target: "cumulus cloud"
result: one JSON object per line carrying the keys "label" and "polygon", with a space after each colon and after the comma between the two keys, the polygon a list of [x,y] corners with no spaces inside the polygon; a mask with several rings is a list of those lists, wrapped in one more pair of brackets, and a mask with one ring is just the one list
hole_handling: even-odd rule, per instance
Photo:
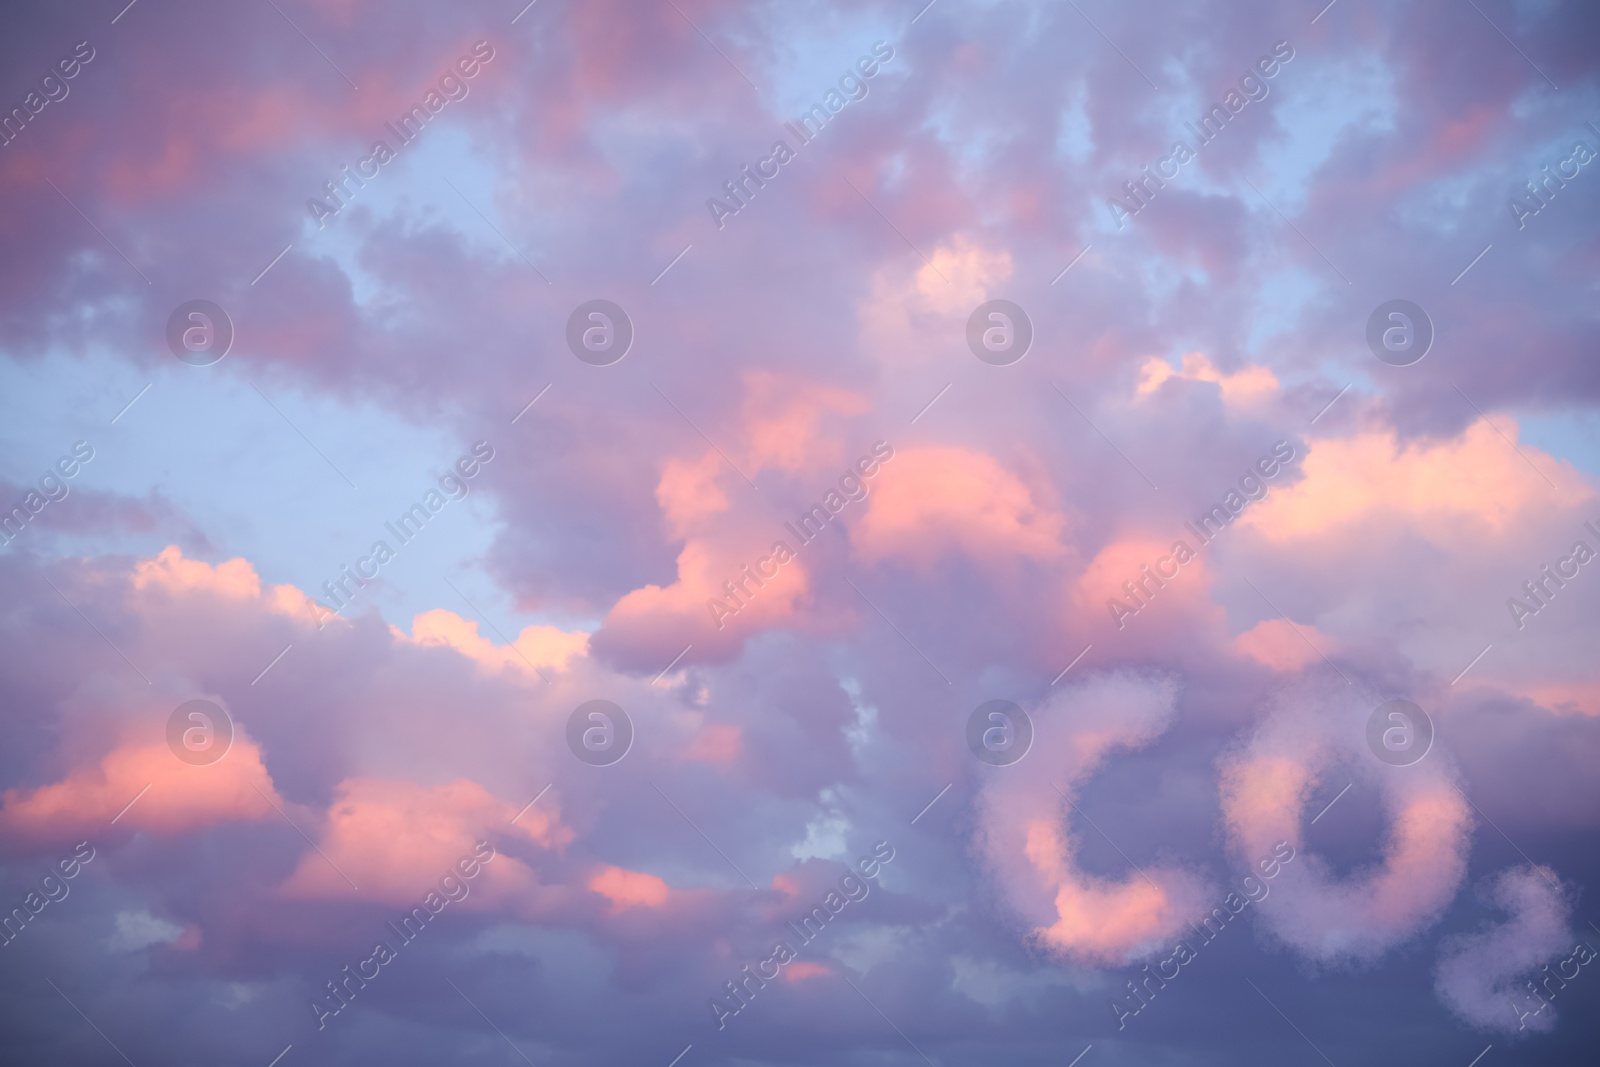
{"label": "cumulus cloud", "polygon": [[239,728],[224,759],[210,766],[194,766],[177,760],[164,743],[119,745],[94,764],[76,768],[64,780],[30,789],[7,789],[0,799],[0,834],[23,840],[46,840],[64,833],[98,838],[119,826],[165,834],[184,834],[227,822],[261,820],[273,815],[272,804],[280,800],[264,765],[260,747]]}
{"label": "cumulus cloud", "polygon": [[898,449],[893,460],[885,464],[867,504],[867,512],[852,535],[854,552],[864,560],[897,559],[925,571],[941,558],[957,552],[974,563],[992,566],[1015,560],[1039,560],[1062,556],[1066,522],[1060,513],[1042,500],[1015,474],[985,453],[956,448]]}
{"label": "cumulus cloud", "polygon": [[[307,852],[281,889],[289,897],[343,898],[352,893],[393,904],[410,902],[419,889],[446,873],[482,839],[522,838],[546,849],[560,850],[573,840],[574,832],[560,822],[559,810],[549,806],[531,808],[513,823],[517,805],[495,799],[477,782],[463,780],[427,788],[411,782],[353,779],[340,783],[315,851]],[[538,882],[535,873],[521,860],[502,856],[486,865],[469,908],[482,907],[487,899],[502,904],[518,895],[527,898]]]}
{"label": "cumulus cloud", "polygon": [[[1547,509],[1553,501],[1545,486],[1506,443],[1517,436],[1514,423],[1508,433],[1483,419],[1465,427],[1458,436],[1437,442],[1399,440],[1392,431],[1372,430],[1347,437],[1313,440],[1302,462],[1303,478],[1298,484],[1275,492],[1261,507],[1249,509],[1242,521],[1274,542],[1309,537],[1335,539],[1351,528],[1376,521],[1393,523],[1400,514],[1416,529],[1445,541],[1448,530],[1465,521],[1489,536],[1498,536],[1534,508]],[[1530,457],[1525,449],[1524,458],[1545,466],[1558,487],[1553,502],[1567,507],[1595,496],[1582,476],[1534,450]]]}
{"label": "cumulus cloud", "polygon": [[[0,53],[21,80],[87,36],[100,55],[0,150],[0,439],[8,507],[67,443],[94,429],[98,458],[0,557],[0,866],[15,905],[75,840],[93,839],[101,857],[15,941],[4,994],[32,1059],[75,1063],[99,1036],[34,976],[45,974],[134,1061],[297,1062],[446,1061],[507,1038],[535,1062],[749,1061],[862,1062],[911,1052],[840,980],[850,979],[933,1061],[1026,1059],[1073,1021],[1097,1046],[1113,1032],[1101,969],[1160,946],[1219,897],[1205,876],[1296,846],[1250,923],[1299,960],[1284,1009],[1336,1062],[1425,1060],[1456,1012],[1488,1010],[1558,914],[1535,886],[1504,890],[1506,923],[1446,945],[1431,1016],[1397,1015],[1464,879],[1474,820],[1449,759],[1494,823],[1557,870],[1593,843],[1600,695],[1589,570],[1519,631],[1504,601],[1600,518],[1588,425],[1597,400],[1593,162],[1520,227],[1505,202],[1592,122],[1600,10],[1570,1],[1490,5],[1443,23],[1425,6],[1291,4],[1031,5],[1020,19],[974,4],[797,5],[603,0],[507,5],[170,2],[91,10],[33,4],[9,22]],[[416,439],[489,437],[501,456],[354,611],[318,627],[304,592],[415,494]],[[1269,964],[1244,943],[1199,962],[1219,979],[1163,998],[1168,1023],[1122,1034],[1132,1058],[1217,1062],[1288,1056],[1267,1028],[1232,1028],[1242,979]],[[480,838],[498,854],[405,961],[312,1047],[304,1002]],[[696,1010],[882,835],[900,858],[726,1033],[693,1033]],[[1300,451],[1294,468],[1121,628],[1105,607],[1277,439]],[[854,103],[718,231],[704,203],[880,37],[897,52]],[[1123,229],[1104,205],[1278,38],[1299,56]],[[877,439],[897,452],[859,500],[719,628],[708,608]],[[376,178],[340,174],[481,35],[498,55]],[[1036,694],[1036,751],[1009,769],[976,765],[960,736],[967,710],[995,693]],[[1398,692],[1436,711],[1440,748],[1409,769],[1373,762],[1359,730],[1372,698]],[[1433,352],[1409,368],[1376,363],[1361,338],[1374,304],[1397,294],[1421,301],[1437,328]],[[211,368],[174,361],[163,336],[174,307],[199,295],[222,303],[236,324],[235,350]],[[239,729],[223,763],[188,768],[162,742],[167,714],[197,696],[226,705]],[[597,295],[624,305],[637,329],[626,361],[595,368],[566,349],[567,315]],[[566,716],[594,697],[621,703],[637,729],[625,762],[592,768],[566,750]],[[973,359],[963,329],[978,303],[1000,297],[1022,305],[1036,328],[1028,357],[1004,368]],[[1575,1062],[1593,1046],[1579,1013],[1563,1011],[1533,1055]],[[321,229],[305,208],[333,178],[350,204]],[[478,623],[440,579],[466,574],[494,625]],[[1328,1005],[1357,1006],[1371,1027],[1346,1035]],[[1370,835],[1337,820],[1363,802],[1378,809]],[[1309,815],[1349,781],[1352,793],[1314,828]],[[1150,876],[1123,866],[1074,802]]]}
{"label": "cumulus cloud", "polygon": [[423,647],[448,647],[490,670],[521,672],[534,681],[541,666],[556,671],[565,670],[571,659],[587,654],[589,635],[583,632],[568,632],[552,626],[532,626],[524,628],[510,645],[498,645],[480,635],[477,623],[445,609],[434,609],[419,615],[413,620],[412,633],[408,636],[397,628],[391,628],[398,639]]}

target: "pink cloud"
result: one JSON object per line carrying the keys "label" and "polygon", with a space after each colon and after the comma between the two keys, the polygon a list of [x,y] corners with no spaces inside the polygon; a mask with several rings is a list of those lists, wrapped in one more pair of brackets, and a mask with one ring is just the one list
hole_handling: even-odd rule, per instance
{"label": "pink cloud", "polygon": [[1051,956],[1097,964],[1120,964],[1167,942],[1205,909],[1205,887],[1197,877],[1169,865],[1142,863],[1143,870],[1117,880],[1097,877],[1079,870],[1072,826],[1081,820],[1069,803],[1090,777],[1116,750],[1144,747],[1164,732],[1174,713],[1178,688],[1171,681],[1124,672],[1095,675],[1067,688],[1031,713],[1036,734],[1032,749],[1019,763],[988,769],[976,803],[978,818],[975,846],[1010,907],[1032,928],[1028,939]]}
{"label": "pink cloud", "polygon": [[[480,785],[467,779],[430,787],[403,780],[348,779],[340,784],[319,834],[318,849],[304,853],[297,867],[280,888],[290,898],[360,897],[395,904],[410,903],[472,851],[476,843],[521,839],[548,851],[560,851],[574,839],[574,831],[561,823],[559,810],[551,799],[529,808],[512,824],[517,808],[493,797]],[[486,864],[473,884],[467,907],[483,907],[493,902],[503,905],[535,890],[539,879],[525,863],[502,853]]]}
{"label": "pink cloud", "polygon": [[607,899],[610,903],[613,911],[623,911],[636,908],[660,909],[667,905],[671,892],[667,883],[658,876],[608,865],[595,872],[587,883],[589,889]]}
{"label": "pink cloud", "polygon": [[696,761],[724,765],[736,762],[743,751],[743,732],[738,724],[710,723],[703,726],[694,736],[683,752],[682,758],[687,761]]}
{"label": "pink cloud", "polygon": [[949,554],[958,553],[981,565],[994,566],[1011,559],[1050,560],[1065,555],[1066,520],[1059,512],[1036,498],[1034,490],[984,452],[955,447],[923,447],[898,450],[879,472],[865,513],[850,533],[854,555],[868,561],[895,559],[924,571]]}
{"label": "pink cloud", "polygon": [[738,556],[714,554],[709,543],[691,539],[677,557],[678,580],[664,587],[652,584],[630,591],[615,602],[594,639],[597,649],[618,655],[630,664],[666,666],[689,642],[694,645],[692,660],[700,662],[728,658],[750,637],[765,629],[794,625],[818,626],[818,620],[803,615],[810,602],[809,576],[804,559],[795,558],[784,564],[758,588],[752,583],[745,587],[752,591],[734,618],[711,609],[711,601],[730,604],[727,583],[744,577],[742,565],[758,566],[772,553],[752,547],[742,561]]}
{"label": "pink cloud", "polygon": [[198,767],[181,761],[162,743],[125,743],[111,750],[97,764],[78,768],[61,781],[30,790],[8,789],[0,802],[0,833],[14,839],[41,840],[67,835],[97,838],[122,830],[143,830],[166,835],[186,834],[232,821],[256,821],[274,816],[273,803],[281,803],[256,744],[237,726],[231,747],[219,762]]}
{"label": "pink cloud", "polygon": [[253,566],[244,558],[236,558],[214,565],[185,557],[181,549],[170,544],[154,558],[137,562],[133,568],[132,585],[134,591],[147,594],[159,592],[175,598],[191,595],[209,596],[228,601],[256,601],[268,610],[279,614],[308,616],[308,597],[291,585],[273,585],[263,594],[261,582]]}
{"label": "pink cloud", "polygon": [[[1275,488],[1265,501],[1247,510],[1239,522],[1275,543],[1344,535],[1364,522],[1405,520],[1417,531],[1444,539],[1457,536],[1463,520],[1491,536],[1500,536],[1534,510],[1547,510],[1551,504],[1549,488],[1531,472],[1494,426],[1480,419],[1453,439],[1402,444],[1393,432],[1376,430],[1349,437],[1312,440],[1301,464],[1303,478],[1294,485]],[[1572,468],[1531,447],[1523,446],[1523,454],[1558,485],[1557,497],[1565,507],[1593,499],[1594,494]],[[1515,423],[1500,428],[1515,442]]]}
{"label": "pink cloud", "polygon": [[531,682],[538,682],[537,669],[541,667],[556,671],[566,670],[573,659],[587,655],[589,636],[581,631],[569,632],[550,626],[530,626],[523,629],[511,645],[498,645],[479,634],[477,622],[463,618],[446,609],[433,609],[415,616],[412,635],[408,636],[396,627],[390,627],[397,640],[421,647],[447,647],[489,670],[496,672],[510,671],[523,675]]}
{"label": "pink cloud", "polygon": [[1194,537],[1179,527],[1179,535],[1164,539],[1144,534],[1129,534],[1102,546],[1076,579],[1069,600],[1076,618],[1145,634],[1212,633],[1225,622],[1224,611],[1211,600],[1215,577],[1210,561]]}
{"label": "pink cloud", "polygon": [[834,416],[855,416],[869,411],[869,400],[860,393],[765,370],[750,370],[742,375],[744,394],[741,417],[749,464],[758,470],[764,468],[793,472],[831,468],[843,462],[843,447],[834,435],[822,436],[823,423]]}
{"label": "pink cloud", "polygon": [[1307,624],[1293,624],[1281,618],[1263,620],[1234,639],[1234,649],[1272,670],[1284,673],[1295,673],[1322,660],[1322,654],[1336,653],[1338,646],[1334,639],[1317,631],[1315,627]]}
{"label": "pink cloud", "polygon": [[[1322,962],[1372,962],[1435,922],[1454,896],[1464,874],[1471,830],[1470,806],[1455,784],[1453,767],[1444,751],[1432,751],[1412,766],[1389,766],[1367,749],[1367,717],[1383,700],[1366,691],[1354,692],[1340,679],[1324,675],[1305,680],[1283,694],[1241,748],[1222,763],[1222,813],[1230,850],[1243,862],[1254,863],[1281,841],[1293,843],[1305,855],[1285,870],[1273,895],[1260,903],[1264,924],[1277,938],[1311,960]],[[1380,860],[1344,877],[1334,876],[1324,858],[1303,849],[1311,794],[1333,796],[1335,783],[1354,779],[1355,788],[1377,791],[1389,821]]]}

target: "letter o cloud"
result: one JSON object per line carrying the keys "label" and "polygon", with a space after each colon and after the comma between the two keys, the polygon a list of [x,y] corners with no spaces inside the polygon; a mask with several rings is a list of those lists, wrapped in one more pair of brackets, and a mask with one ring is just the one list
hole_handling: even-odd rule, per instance
{"label": "letter o cloud", "polygon": [[1443,751],[1408,766],[1392,766],[1374,757],[1365,740],[1365,721],[1383,697],[1319,675],[1280,697],[1240,750],[1226,759],[1221,768],[1221,807],[1228,846],[1238,860],[1253,864],[1284,840],[1299,848],[1305,840],[1305,809],[1312,796],[1330,795],[1337,783],[1354,779],[1357,787],[1379,795],[1390,824],[1379,863],[1338,878],[1320,856],[1304,851],[1281,871],[1270,897],[1259,903],[1259,922],[1274,937],[1312,962],[1368,964],[1434,923],[1453,899],[1465,872],[1471,825],[1469,804],[1455,786],[1455,768]]}

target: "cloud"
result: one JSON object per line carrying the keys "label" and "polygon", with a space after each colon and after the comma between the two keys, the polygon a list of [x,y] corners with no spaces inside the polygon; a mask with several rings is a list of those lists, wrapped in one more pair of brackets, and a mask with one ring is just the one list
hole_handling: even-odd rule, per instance
{"label": "cloud", "polygon": [[1338,644],[1332,638],[1318,632],[1314,626],[1293,624],[1287,619],[1264,619],[1234,639],[1236,650],[1274,671],[1292,674],[1320,662],[1324,654],[1338,654]]}
{"label": "cloud", "polygon": [[[1301,463],[1303,478],[1293,486],[1279,487],[1259,506],[1249,509],[1240,521],[1275,543],[1307,539],[1337,540],[1368,524],[1405,525],[1445,540],[1465,522],[1489,537],[1499,537],[1531,511],[1550,507],[1549,490],[1506,443],[1517,438],[1515,424],[1500,429],[1479,419],[1451,440],[1402,442],[1392,431],[1374,430],[1349,437],[1312,440]],[[1565,468],[1541,451],[1523,446],[1523,456],[1557,482],[1557,501],[1565,507],[1593,498],[1593,493],[1570,467]]]}
{"label": "cloud", "polygon": [[260,601],[268,610],[287,615],[301,615],[308,611],[308,596],[291,585],[272,585],[264,595],[259,577],[253,566],[244,558],[236,558],[214,565],[199,560],[186,558],[179,547],[169,544],[155,558],[136,562],[132,577],[132,588],[139,593],[159,592],[171,597],[199,594],[234,601]]}
{"label": "cloud", "polygon": [[993,769],[978,795],[975,847],[1007,903],[1030,926],[1028,940],[1049,956],[1094,964],[1120,964],[1167,943],[1205,909],[1206,888],[1196,876],[1169,865],[1145,863],[1119,880],[1097,877],[1081,870],[1074,833],[1067,827],[1084,819],[1071,805],[1090,777],[1115,751],[1146,746],[1166,729],[1174,713],[1178,690],[1171,680],[1124,671],[1101,674],[1076,683],[1030,712],[1036,733],[1032,749],[1019,763]]}
{"label": "cloud", "polygon": [[622,911],[634,908],[658,909],[667,905],[671,892],[666,882],[658,876],[607,865],[595,872],[588,881],[588,889],[608,899],[614,911]]}
{"label": "cloud", "polygon": [[992,567],[1014,559],[1045,560],[1063,555],[1066,523],[1063,515],[1035,498],[1034,491],[992,457],[981,452],[955,447],[902,448],[880,469],[865,514],[851,532],[852,553],[866,561],[897,560],[924,572],[949,554],[959,554],[974,564]]}
{"label": "cloud", "polygon": [[114,951],[129,952],[138,951],[155,944],[178,942],[185,932],[183,927],[161,919],[146,911],[120,911],[115,916],[115,930],[106,945]]}
{"label": "cloud", "polygon": [[566,670],[572,658],[587,655],[589,635],[582,632],[567,632],[552,626],[531,626],[524,628],[510,645],[497,645],[479,634],[477,622],[463,618],[446,609],[434,609],[415,616],[410,637],[397,628],[390,627],[398,639],[423,647],[448,647],[488,669],[496,671],[510,670],[527,676],[530,681],[537,681],[537,671],[541,666],[556,671]]}
{"label": "cloud", "polygon": [[1232,408],[1253,408],[1275,398],[1280,388],[1280,382],[1268,368],[1251,364],[1227,376],[1218,371],[1206,355],[1197,351],[1183,354],[1181,370],[1174,370],[1168,361],[1157,357],[1150,357],[1141,367],[1135,395],[1143,397],[1155,392],[1166,382],[1173,379],[1216,384],[1219,388],[1224,404]]}
{"label": "cloud", "polygon": [[[353,779],[340,783],[315,850],[305,853],[281,890],[286,897],[344,899],[353,892],[366,899],[398,905],[412,903],[419,894],[472,852],[478,840],[521,837],[545,850],[561,850],[574,839],[574,830],[563,825],[551,800],[530,808],[513,824],[516,806],[497,800],[476,782],[462,780],[431,787],[404,781]],[[491,900],[502,906],[519,896],[526,897],[536,888],[537,876],[524,862],[503,854],[488,863],[473,884],[474,894],[464,904],[468,909],[482,908]]]}
{"label": "cloud", "polygon": [[728,764],[737,761],[743,751],[743,731],[739,725],[726,723],[708,723],[698,731],[683,752],[682,759],[692,761],[698,761],[715,764]]}
{"label": "cloud", "polygon": [[769,469],[792,472],[826,469],[844,463],[844,451],[835,434],[823,435],[823,422],[839,422],[834,416],[858,416],[870,410],[870,400],[858,392],[809,381],[797,376],[766,371],[747,371],[742,375],[744,394],[741,415],[750,466],[758,470]]}
{"label": "cloud", "polygon": [[179,835],[234,821],[258,821],[275,815],[271,804],[281,802],[264,765],[260,747],[236,724],[231,748],[221,760],[208,766],[194,766],[181,761],[162,743],[146,744],[127,742],[111,750],[94,765],[79,767],[61,781],[31,789],[7,789],[0,799],[0,835],[28,841],[51,841],[66,835],[96,840],[137,829],[165,835]]}
{"label": "cloud", "polygon": [[[507,1038],[536,1062],[711,1060],[841,1062],[911,1051],[838,977],[849,975],[931,1060],[1025,1059],[1078,1019],[1085,1044],[1114,1040],[1103,973],[1218,899],[1205,882],[1285,837],[1300,848],[1250,922],[1309,966],[1279,976],[1300,1012],[1262,986],[1336,1062],[1418,1063],[1454,1024],[1446,1004],[1415,996],[1415,963],[1456,944],[1429,933],[1463,884],[1473,803],[1578,887],[1596,824],[1600,601],[1574,583],[1519,631],[1504,601],[1600,518],[1588,431],[1597,399],[1593,162],[1519,229],[1505,199],[1590,132],[1600,11],[1568,1],[1510,5],[1443,24],[1422,5],[1314,13],[1284,4],[1038,5],[1011,19],[981,5],[886,6],[623,0],[483,8],[344,0],[249,6],[180,1],[90,13],[33,4],[7,24],[4,67],[29,80],[85,35],[100,55],[0,156],[0,374],[8,485],[96,426],[98,459],[0,560],[0,823],[6,884],[34,885],[66,843],[90,837],[104,855],[13,945],[135,1062],[326,1059],[356,1065],[470,1056]],[[394,565],[359,610],[318,629],[300,587],[407,499],[418,433],[500,449],[455,528]],[[711,995],[880,835],[901,849],[871,894],[726,1033],[690,1033]],[[498,850],[470,893],[338,1027],[312,1037],[305,1001],[480,838]],[[1216,984],[1163,998],[1164,1022],[1117,1035],[1133,1059],[1258,1060],[1272,1035],[1230,1029],[1238,974],[1262,975],[1243,943]],[[1280,36],[1300,55],[1136,220],[1115,231],[1104,205]],[[704,202],[879,37],[897,50],[880,76],[722,231]],[[499,53],[480,78],[322,230],[305,206],[481,34]],[[1106,609],[1270,443],[1287,437],[1304,459],[1119,629]],[[898,452],[859,500],[719,629],[707,609],[874,440]],[[1437,715],[1439,748],[1410,769],[1377,765],[1359,734],[1369,699],[1404,692]],[[1037,713],[1037,751],[1009,769],[977,765],[961,739],[967,709],[1007,692]],[[36,1060],[72,1062],[98,1037],[51,989],[23,986],[13,1028]],[[1411,368],[1378,364],[1361,341],[1372,306],[1395,295],[1419,299],[1437,327],[1433,352]],[[183,767],[161,738],[172,708],[199,695],[226,704],[241,729],[222,764]],[[573,359],[563,335],[572,308],[599,295],[626,306],[638,330],[627,360],[603,369]],[[198,295],[228,308],[238,341],[223,364],[189,368],[165,351],[166,317]],[[566,716],[601,696],[627,707],[637,735],[624,763],[589,768],[566,750]],[[966,350],[967,317],[994,297],[1021,303],[1036,329],[1027,359],[995,368]],[[476,573],[512,643],[430,585],[451,570]],[[1564,1011],[1534,1056],[1574,1063],[1593,1050],[1586,1018]],[[1548,903],[1508,911],[1507,937],[1542,923]],[[1449,986],[1474,1006],[1516,975]],[[1371,1027],[1350,1035],[1327,1004],[1357,1005]],[[594,1004],[633,1021],[596,1037]]]}
{"label": "cloud", "polygon": [[[1529,985],[1541,981],[1540,968],[1555,966],[1570,944],[1571,889],[1561,885],[1547,867],[1507,869],[1495,877],[1485,895],[1491,904],[1508,915],[1506,922],[1468,934],[1454,935],[1445,942],[1435,973],[1435,991],[1454,1014],[1478,1028],[1513,1035],[1527,1029],[1547,1032],[1555,1027],[1556,1015],[1549,1004],[1529,992]],[[1543,995],[1550,996],[1564,984],[1559,975]]]}
{"label": "cloud", "polygon": [[[1366,748],[1366,718],[1383,701],[1366,689],[1357,690],[1326,672],[1301,678],[1276,696],[1266,717],[1220,765],[1222,814],[1230,851],[1247,864],[1269,853],[1276,841],[1290,841],[1302,854],[1260,906],[1266,930],[1305,958],[1322,963],[1371,963],[1433,924],[1453,898],[1464,876],[1472,821],[1468,803],[1456,785],[1454,769],[1446,752],[1435,750],[1411,766],[1395,767],[1380,761]],[[1339,877],[1325,858],[1306,847],[1306,808],[1314,791],[1349,776],[1357,788],[1377,791],[1389,823],[1378,861]]]}
{"label": "cloud", "polygon": [[743,566],[758,566],[766,558],[768,570],[778,542],[776,538],[769,544],[755,543],[745,556],[714,554],[712,545],[698,539],[687,543],[677,558],[677,580],[665,586],[649,584],[625,594],[614,604],[593,639],[593,647],[600,656],[638,670],[665,668],[684,648],[685,643],[697,645],[691,662],[725,660],[736,654],[743,642],[761,630],[789,625],[815,627],[817,623],[801,614],[810,601],[808,557],[796,558],[778,567],[776,574],[766,579],[733,619],[712,611],[710,601],[729,604],[727,583],[744,578]]}

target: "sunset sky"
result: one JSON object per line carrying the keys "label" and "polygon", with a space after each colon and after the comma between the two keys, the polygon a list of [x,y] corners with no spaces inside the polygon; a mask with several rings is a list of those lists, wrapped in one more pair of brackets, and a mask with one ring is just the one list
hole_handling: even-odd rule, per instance
{"label": "sunset sky", "polygon": [[1577,1064],[1600,1042],[1600,212],[1600,8],[1573,0],[1134,0],[739,3],[732,0],[89,0],[9,7],[0,60],[0,1060],[31,1064],[879,1067]]}

